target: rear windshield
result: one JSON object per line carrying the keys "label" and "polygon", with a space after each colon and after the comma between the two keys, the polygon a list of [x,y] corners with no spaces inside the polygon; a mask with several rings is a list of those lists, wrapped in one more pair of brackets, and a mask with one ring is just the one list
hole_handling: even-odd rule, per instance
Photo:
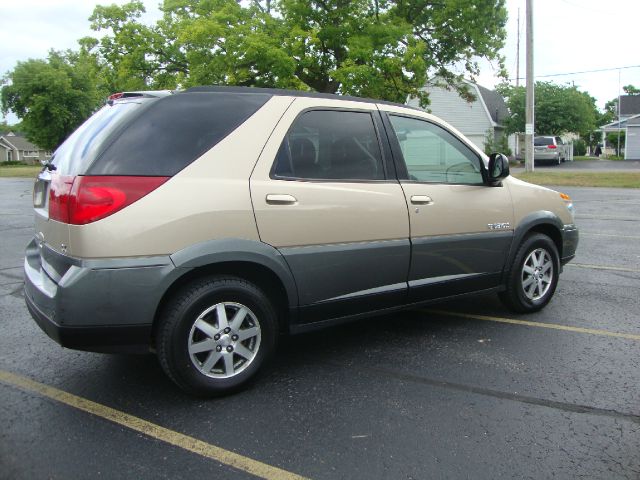
{"label": "rear windshield", "polygon": [[534,140],[534,146],[542,146],[551,145],[555,142],[554,141],[552,137],[535,137]]}
{"label": "rear windshield", "polygon": [[55,152],[51,161],[56,167],[56,171],[63,175],[76,175],[85,173],[88,168],[95,158],[101,147],[114,131],[118,129],[119,125],[126,123],[143,104],[155,100],[151,98],[136,97],[135,99],[118,101],[110,105],[106,105],[93,115],[72,134]]}
{"label": "rear windshield", "polygon": [[173,176],[218,143],[265,104],[272,95],[264,94],[254,94],[186,92],[158,98],[140,97],[118,101],[104,107],[75,132],[55,153],[54,163],[62,175],[110,175]]}

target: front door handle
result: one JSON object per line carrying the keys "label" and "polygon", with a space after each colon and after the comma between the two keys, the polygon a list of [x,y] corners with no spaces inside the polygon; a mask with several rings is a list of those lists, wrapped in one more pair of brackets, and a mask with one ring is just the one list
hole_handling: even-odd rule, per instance
{"label": "front door handle", "polygon": [[433,200],[429,196],[425,195],[415,195],[411,196],[410,200],[412,204],[422,205],[426,205],[433,204]]}
{"label": "front door handle", "polygon": [[266,194],[266,203],[272,205],[292,205],[297,203],[297,199],[294,196],[286,194]]}

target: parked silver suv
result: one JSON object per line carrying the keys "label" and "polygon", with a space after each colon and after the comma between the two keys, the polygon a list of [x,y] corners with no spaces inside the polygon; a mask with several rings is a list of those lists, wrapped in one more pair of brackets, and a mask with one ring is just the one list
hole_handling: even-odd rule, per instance
{"label": "parked silver suv", "polygon": [[536,136],[534,139],[534,162],[544,162],[559,165],[569,159],[568,145],[558,136]]}
{"label": "parked silver suv", "polygon": [[509,308],[528,313],[544,307],[554,295],[562,265],[573,258],[579,240],[569,196],[511,178],[506,158],[498,153],[488,158],[454,128],[423,111],[373,100],[278,90],[215,87],[173,92],[117,94],[59,148],[34,185],[35,236],[25,252],[25,299],[32,316],[47,334],[65,347],[95,351],[155,351],[165,372],[185,391],[206,396],[234,390],[252,380],[274,350],[279,333],[297,333],[377,313],[387,312],[473,292],[497,292]]}

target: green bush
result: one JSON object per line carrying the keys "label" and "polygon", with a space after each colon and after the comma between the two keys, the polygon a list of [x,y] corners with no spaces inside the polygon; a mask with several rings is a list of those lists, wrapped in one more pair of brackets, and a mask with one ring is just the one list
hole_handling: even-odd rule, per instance
{"label": "green bush", "polygon": [[508,139],[505,134],[501,135],[500,140],[496,142],[494,136],[492,129],[487,130],[487,131],[484,143],[484,151],[488,156],[495,152],[501,153],[507,156],[511,156],[512,153],[508,145]]}
{"label": "green bush", "polygon": [[573,141],[573,150],[574,156],[582,156],[586,155],[587,147],[586,141],[580,138]]}
{"label": "green bush", "polygon": [[0,165],[5,166],[13,166],[28,165],[26,162],[22,161],[8,161],[4,162],[1,162]]}

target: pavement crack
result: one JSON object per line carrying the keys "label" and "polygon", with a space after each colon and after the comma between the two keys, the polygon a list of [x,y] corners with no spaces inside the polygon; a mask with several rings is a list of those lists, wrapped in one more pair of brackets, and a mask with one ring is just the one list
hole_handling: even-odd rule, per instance
{"label": "pavement crack", "polygon": [[[380,375],[397,380],[402,380],[415,383],[423,384],[466,393],[470,393],[527,404],[545,407],[573,413],[583,413],[617,419],[623,419],[640,425],[640,415],[626,413],[615,410],[544,399],[513,393],[506,392],[480,387],[441,380],[374,367],[370,367],[356,366],[355,369]],[[344,367],[344,365],[328,362],[322,362],[333,367]]]}
{"label": "pavement crack", "polygon": [[8,267],[0,268],[0,271],[2,271],[18,269],[22,268],[22,265],[14,267]]}

